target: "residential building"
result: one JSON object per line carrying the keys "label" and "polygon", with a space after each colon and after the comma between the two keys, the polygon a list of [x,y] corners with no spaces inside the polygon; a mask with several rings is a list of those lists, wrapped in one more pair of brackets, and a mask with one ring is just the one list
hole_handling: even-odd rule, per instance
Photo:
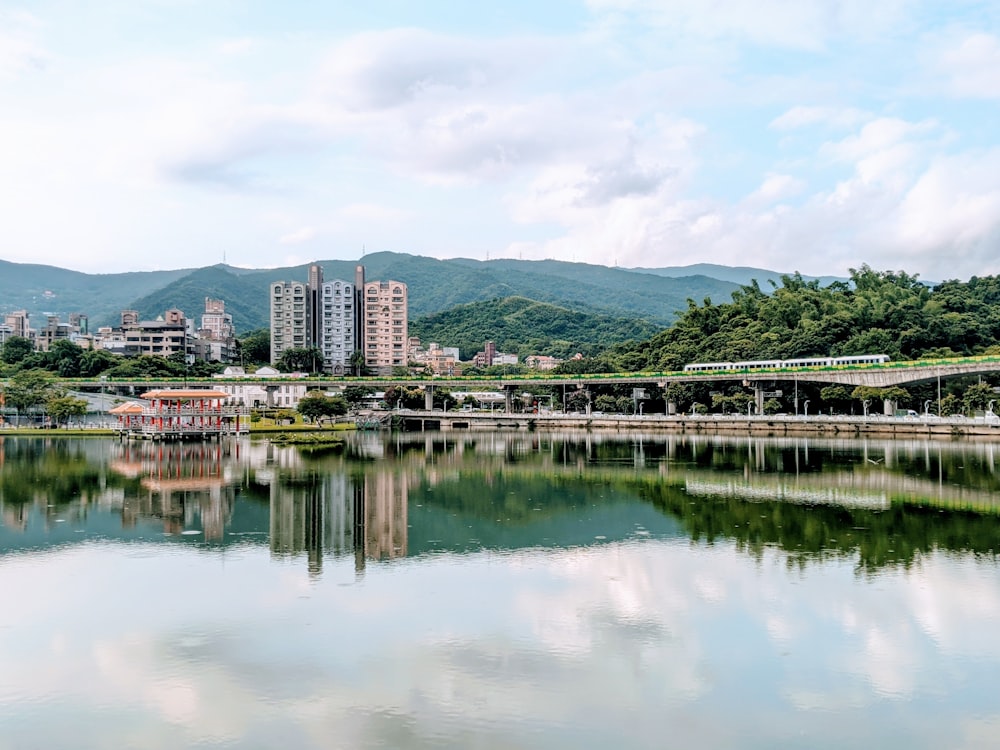
{"label": "residential building", "polygon": [[436,343],[431,342],[423,357],[425,364],[429,365],[435,374],[453,376],[461,374],[461,364],[458,360],[456,348],[443,349]]}
{"label": "residential building", "polygon": [[550,371],[556,368],[562,361],[562,360],[549,356],[543,355],[530,355],[525,358],[525,364],[532,369],[540,371]]}
{"label": "residential building", "polygon": [[351,358],[357,348],[355,317],[356,294],[354,285],[345,281],[336,280],[322,284],[320,300],[320,314],[319,345],[323,355],[323,369],[327,372],[337,375],[349,373],[351,364]]}
{"label": "residential building", "polygon": [[[132,356],[140,356],[144,355],[166,357],[181,353],[191,362],[194,353],[189,352],[189,336],[188,323],[183,312],[177,309],[172,309],[167,311],[163,317],[154,321],[139,321],[122,326],[125,342],[125,354]],[[123,311],[123,320],[127,317]]]}
{"label": "residential building", "polygon": [[196,358],[206,361],[231,362],[236,355],[236,336],[231,314],[225,313],[225,301],[216,299],[205,298],[205,311],[201,319],[201,326],[193,342]]}
{"label": "residential building", "polygon": [[291,282],[279,281],[271,284],[270,312],[270,327],[271,339],[270,358],[272,363],[276,363],[284,351],[295,348],[304,348],[308,346],[307,284],[300,282]]}
{"label": "residential building", "polygon": [[485,341],[484,350],[475,354],[472,361],[476,367],[483,368],[492,366],[497,353],[496,350],[495,342],[491,341]]}
{"label": "residential building", "polygon": [[366,282],[364,286],[364,317],[365,323],[363,335],[365,360],[368,367],[384,374],[389,374],[394,367],[405,367],[407,363],[408,317],[407,286],[401,282],[391,280]]}
{"label": "residential building", "polygon": [[48,351],[53,343],[58,340],[71,340],[71,335],[73,332],[73,328],[70,324],[61,322],[58,315],[49,315],[46,319],[46,325],[36,331],[36,349],[40,351]]}
{"label": "residential building", "polygon": [[29,322],[29,313],[25,310],[20,310],[4,315],[4,323],[10,330],[10,335],[29,339],[33,339],[33,332],[30,327]]}

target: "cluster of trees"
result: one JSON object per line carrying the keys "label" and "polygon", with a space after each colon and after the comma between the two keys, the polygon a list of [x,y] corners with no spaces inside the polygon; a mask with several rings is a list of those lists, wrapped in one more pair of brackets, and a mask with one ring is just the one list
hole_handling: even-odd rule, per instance
{"label": "cluster of trees", "polygon": [[838,282],[822,287],[818,281],[804,281],[800,275],[782,276],[782,284],[767,295],[755,282],[733,293],[731,303],[715,304],[708,298],[700,306],[691,300],[674,325],[640,344],[623,345],[606,356],[616,369],[628,371],[679,369],[690,362],[753,360],[882,353],[896,359],[961,356],[1000,350],[1000,277],[973,278],[968,282],[949,281],[932,288],[905,272],[878,272],[866,266],[851,270],[850,282]]}
{"label": "cluster of trees", "polygon": [[55,376],[44,369],[30,369],[16,371],[0,389],[0,405],[14,409],[18,418],[25,413],[44,407],[45,413],[57,424],[66,424],[70,419],[82,417],[86,413],[88,405],[86,400],[68,395],[65,390],[59,386]]}
{"label": "cluster of trees", "polygon": [[186,363],[183,353],[167,357],[149,356],[127,357],[118,356],[102,349],[86,349],[68,340],[58,340],[53,342],[48,351],[36,351],[32,342],[24,337],[11,336],[0,349],[0,376],[7,376],[25,370],[43,370],[62,378],[81,377],[89,378],[104,375],[110,377],[205,377],[222,370],[224,366],[220,363],[199,361]]}
{"label": "cluster of trees", "polygon": [[435,341],[458,347],[467,359],[482,348],[486,340],[493,340],[500,351],[517,354],[521,359],[531,354],[543,354],[566,359],[577,353],[594,356],[614,345],[633,340],[647,339],[659,330],[659,326],[637,318],[627,318],[569,308],[516,296],[464,304],[414,321],[410,324],[410,333],[425,342]]}
{"label": "cluster of trees", "polygon": [[[866,266],[851,270],[850,281],[821,286],[819,281],[804,281],[800,275],[785,276],[768,295],[754,282],[733,293],[731,302],[716,304],[706,298],[701,306],[691,300],[675,324],[643,342],[618,345],[596,357],[562,363],[557,370],[565,374],[677,370],[692,362],[756,360],[880,353],[895,359],[914,359],[1000,353],[1000,277],[972,278],[969,282],[947,281],[932,288],[905,272],[880,272]],[[926,403],[935,414],[938,410],[937,385],[925,384],[903,389],[861,389],[825,388],[800,384],[799,401],[810,400],[814,410],[861,411],[863,402],[889,400],[922,411]],[[738,386],[674,384],[663,392],[653,389],[652,398],[671,400],[683,411],[708,410],[745,412],[749,393]],[[992,393],[993,378],[948,380],[941,395],[940,412],[944,415],[985,409],[996,394]],[[789,411],[794,407],[789,393],[765,403],[765,412]],[[610,389],[596,387],[598,394]]]}

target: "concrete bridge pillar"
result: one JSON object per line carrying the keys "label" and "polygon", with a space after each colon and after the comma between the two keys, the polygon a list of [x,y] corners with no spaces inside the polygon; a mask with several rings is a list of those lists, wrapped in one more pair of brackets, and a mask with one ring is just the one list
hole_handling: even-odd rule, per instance
{"label": "concrete bridge pillar", "polygon": [[758,415],[763,415],[764,411],[764,389],[760,384],[753,383],[755,404],[755,413]]}
{"label": "concrete bridge pillar", "polygon": [[274,401],[274,395],[280,386],[276,385],[264,385],[265,397],[265,404],[268,408],[272,408],[275,406]]}
{"label": "concrete bridge pillar", "polygon": [[513,410],[514,386],[506,385],[504,388],[505,414],[511,414]]}
{"label": "concrete bridge pillar", "polygon": [[434,386],[428,384],[425,388],[425,402],[424,406],[426,411],[433,411],[433,404]]}

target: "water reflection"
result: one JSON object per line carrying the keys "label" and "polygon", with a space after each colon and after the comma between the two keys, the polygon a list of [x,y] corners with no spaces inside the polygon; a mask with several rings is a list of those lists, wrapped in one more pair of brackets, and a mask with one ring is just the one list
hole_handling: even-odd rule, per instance
{"label": "water reflection", "polygon": [[989,747],[1000,726],[996,702],[1000,608],[993,453],[990,445],[690,439],[650,436],[358,435],[342,451],[317,455],[260,442],[175,446],[107,441],[7,440],[0,444],[0,586],[7,604],[0,608],[0,748],[203,747],[595,748],[872,747],[886,748]]}
{"label": "water reflection", "polygon": [[0,552],[77,542],[97,537],[217,547],[267,543],[275,559],[304,558],[311,574],[321,575],[325,558],[353,557],[359,575],[367,563],[438,552],[585,546],[646,538],[729,539],[756,556],[768,545],[783,549],[799,564],[828,555],[856,555],[859,568],[871,572],[887,564],[911,564],[919,554],[936,548],[995,555],[998,540],[994,531],[1000,487],[995,444],[793,439],[745,439],[650,435],[398,434],[360,433],[352,436],[343,451],[312,454],[264,442],[166,443],[10,438],[0,442]]}

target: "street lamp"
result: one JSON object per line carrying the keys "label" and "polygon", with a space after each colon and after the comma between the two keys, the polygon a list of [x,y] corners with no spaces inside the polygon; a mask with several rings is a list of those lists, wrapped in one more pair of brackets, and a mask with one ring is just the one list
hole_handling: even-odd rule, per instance
{"label": "street lamp", "polygon": [[102,428],[106,421],[107,404],[105,398],[105,390],[107,379],[106,375],[100,375],[101,387],[101,392],[100,409],[101,417],[100,421]]}
{"label": "street lamp", "polygon": [[931,400],[925,400],[924,405],[924,415],[927,416],[929,415],[929,406],[931,402]]}
{"label": "street lamp", "polygon": [[866,399],[862,401],[862,404],[864,412],[864,417],[867,418],[868,416],[868,412],[870,400]]}
{"label": "street lamp", "polygon": [[804,415],[807,419],[808,415],[808,407],[810,402],[807,398],[805,401],[804,399]]}

